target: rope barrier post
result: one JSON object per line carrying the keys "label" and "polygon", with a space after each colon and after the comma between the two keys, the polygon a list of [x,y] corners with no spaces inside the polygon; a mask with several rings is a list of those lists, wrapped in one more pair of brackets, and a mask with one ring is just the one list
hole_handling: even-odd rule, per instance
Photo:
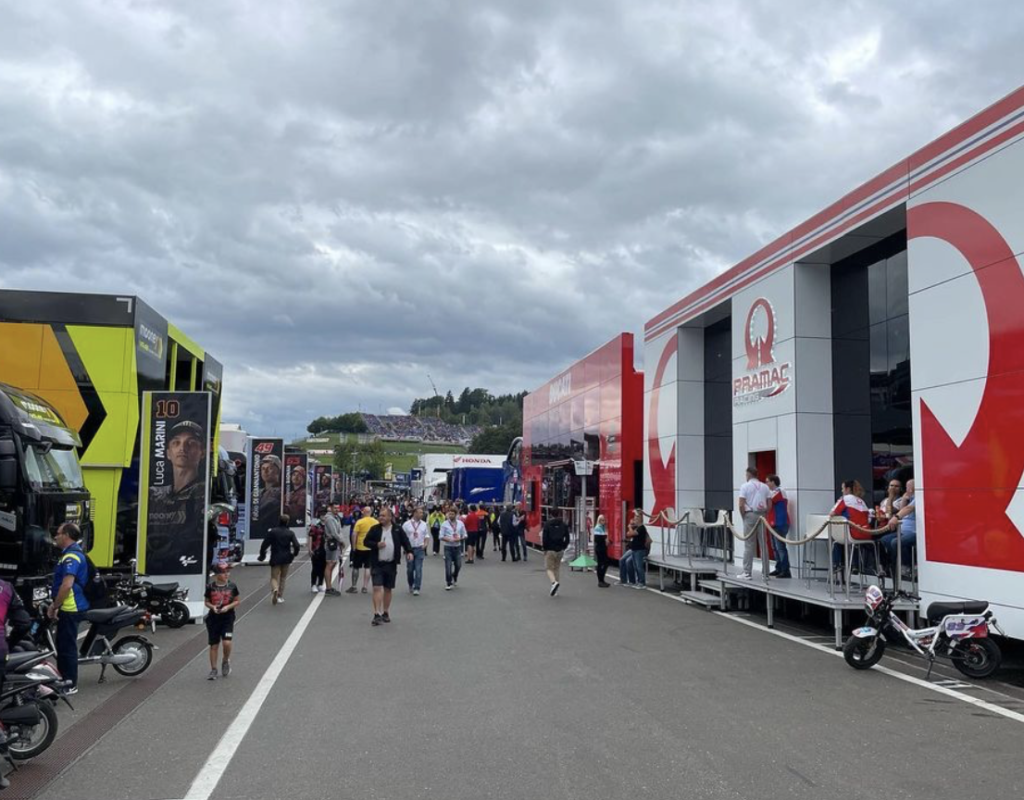
{"label": "rope barrier post", "polygon": [[756,532],[761,550],[762,574],[762,581],[767,586],[770,576],[767,541],[768,537],[766,526],[766,521],[764,517],[760,517],[757,524]]}

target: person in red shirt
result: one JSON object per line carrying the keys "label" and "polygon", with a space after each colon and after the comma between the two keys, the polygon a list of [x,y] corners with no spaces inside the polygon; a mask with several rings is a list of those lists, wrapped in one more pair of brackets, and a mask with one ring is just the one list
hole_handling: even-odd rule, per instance
{"label": "person in red shirt", "polygon": [[474,563],[476,550],[478,545],[480,516],[477,513],[477,509],[476,505],[470,505],[468,511],[462,519],[464,525],[467,532],[465,564],[470,564]]}
{"label": "person in red shirt", "polygon": [[476,514],[478,519],[477,524],[477,547],[476,552],[478,557],[482,560],[485,558],[484,553],[486,549],[487,536],[489,529],[489,516],[485,507],[481,504],[477,508]]}
{"label": "person in red shirt", "polygon": [[[851,539],[868,540],[872,538],[870,534],[858,530],[854,525],[867,529],[871,523],[871,512],[864,500],[865,490],[858,480],[847,480],[842,483],[842,495],[833,508],[829,515],[845,517],[852,524],[849,528]],[[842,573],[843,553],[844,547],[837,543],[833,545],[833,568],[840,576]],[[859,568],[869,571],[873,568],[873,564],[859,565]],[[854,558],[858,558],[860,553],[855,551]]]}

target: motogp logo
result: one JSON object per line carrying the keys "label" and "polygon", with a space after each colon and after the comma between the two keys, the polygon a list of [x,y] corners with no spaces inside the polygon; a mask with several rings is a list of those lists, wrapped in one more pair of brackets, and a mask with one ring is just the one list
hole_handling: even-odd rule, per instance
{"label": "motogp logo", "polygon": [[182,567],[186,567],[194,565],[198,562],[195,556],[189,555],[184,555],[179,558]]}

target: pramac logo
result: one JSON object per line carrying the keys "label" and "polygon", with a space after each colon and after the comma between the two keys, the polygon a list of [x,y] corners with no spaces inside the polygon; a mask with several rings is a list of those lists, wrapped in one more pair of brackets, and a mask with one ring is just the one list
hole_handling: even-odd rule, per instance
{"label": "pramac logo", "polygon": [[[776,317],[773,307],[767,299],[761,297],[754,301],[747,314],[744,329],[744,341],[747,358],[747,374],[735,379],[733,385],[733,403],[738,406],[761,401],[781,394],[789,388],[792,382],[791,375],[792,363],[777,363],[773,351],[776,332]],[[759,331],[755,334],[754,323],[759,311],[766,320],[766,329],[763,335]]]}

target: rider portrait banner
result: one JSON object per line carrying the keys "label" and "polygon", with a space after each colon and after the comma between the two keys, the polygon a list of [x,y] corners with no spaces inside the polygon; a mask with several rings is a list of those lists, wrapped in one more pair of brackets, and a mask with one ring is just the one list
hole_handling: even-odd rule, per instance
{"label": "rider portrait banner", "polygon": [[250,438],[247,468],[248,526],[248,540],[261,540],[265,538],[270,529],[280,524],[280,517],[283,512],[284,500],[284,471],[283,466],[284,444],[283,439],[273,438]]}
{"label": "rider portrait banner", "polygon": [[207,392],[161,392],[144,392],[143,400],[138,531],[138,555],[140,572],[152,576],[205,576],[207,539],[207,520],[209,501],[211,434],[211,395]]}
{"label": "rider portrait banner", "polygon": [[285,512],[289,517],[289,528],[304,528],[306,524],[308,455],[290,453],[285,456]]}
{"label": "rider portrait banner", "polygon": [[333,469],[332,465],[316,465],[314,472],[314,516],[319,518],[327,512],[327,507],[332,501]]}

